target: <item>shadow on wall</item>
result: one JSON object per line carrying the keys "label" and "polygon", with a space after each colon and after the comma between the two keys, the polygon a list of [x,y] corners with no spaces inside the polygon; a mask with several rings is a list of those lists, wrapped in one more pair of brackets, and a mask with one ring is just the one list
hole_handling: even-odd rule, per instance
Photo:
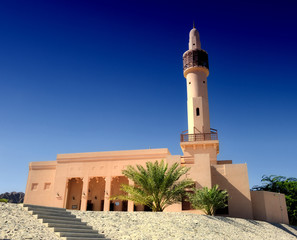
{"label": "shadow on wall", "polygon": [[211,169],[212,175],[212,184],[218,184],[220,189],[224,190],[228,190],[227,191],[229,195],[228,200],[229,216],[232,217],[236,217],[248,219],[253,219],[252,206],[251,200],[246,197],[242,192],[245,190],[249,195],[250,191],[248,187],[248,189],[243,189],[240,183],[237,179],[240,179],[240,176],[237,176],[234,181],[234,182],[231,183],[225,176],[216,169],[212,167]]}

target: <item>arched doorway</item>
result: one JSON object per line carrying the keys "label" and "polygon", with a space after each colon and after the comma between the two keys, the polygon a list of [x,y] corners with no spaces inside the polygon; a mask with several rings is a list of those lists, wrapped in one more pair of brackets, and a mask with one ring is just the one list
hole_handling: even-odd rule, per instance
{"label": "arched doorway", "polygon": [[103,211],[104,209],[104,204],[105,184],[105,179],[102,177],[94,177],[90,179],[89,183],[87,207],[87,210],[92,211]]}
{"label": "arched doorway", "polygon": [[[120,190],[121,184],[129,184],[129,181],[127,177],[123,176],[116,176],[118,177],[113,177],[111,184],[111,196],[123,195],[127,194],[126,193]],[[122,200],[113,200],[111,201],[110,202],[110,211],[127,211],[128,209],[128,201]]]}
{"label": "arched doorway", "polygon": [[83,182],[81,178],[70,178],[72,179],[68,179],[68,184],[67,182],[68,188],[68,192],[67,196],[66,209],[79,210],[80,210],[81,206],[81,200],[82,194]]}

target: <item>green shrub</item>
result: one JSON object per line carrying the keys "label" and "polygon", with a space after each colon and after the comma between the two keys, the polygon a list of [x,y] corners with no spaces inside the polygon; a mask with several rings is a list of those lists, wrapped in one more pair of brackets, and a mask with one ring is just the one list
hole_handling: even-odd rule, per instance
{"label": "green shrub", "polygon": [[199,209],[203,211],[205,214],[214,216],[215,213],[217,209],[223,208],[228,206],[226,202],[228,198],[228,194],[227,191],[223,190],[223,191],[219,189],[218,185],[215,185],[211,188],[205,187],[201,189],[194,189],[194,193],[189,193],[187,194],[189,199],[189,201],[195,209]]}
{"label": "green shrub", "polygon": [[5,202],[6,203],[10,200],[2,198],[1,200],[0,198],[0,202]]}

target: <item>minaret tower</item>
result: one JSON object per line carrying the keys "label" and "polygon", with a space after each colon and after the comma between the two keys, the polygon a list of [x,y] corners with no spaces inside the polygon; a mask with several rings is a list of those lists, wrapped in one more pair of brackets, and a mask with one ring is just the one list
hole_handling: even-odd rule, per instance
{"label": "minaret tower", "polygon": [[193,29],[190,31],[189,38],[189,48],[183,55],[183,71],[187,86],[187,103],[188,125],[188,130],[186,134],[181,134],[181,146],[185,156],[189,157],[199,153],[210,153],[210,162],[215,165],[217,160],[217,155],[219,151],[219,143],[216,130],[210,128],[209,109],[207,85],[207,78],[209,74],[209,69],[208,56],[207,52],[202,49],[198,30],[193,25]]}
{"label": "minaret tower", "polygon": [[207,83],[207,79],[209,72],[208,56],[207,52],[201,49],[201,44],[198,30],[193,25],[193,29],[190,31],[189,42],[189,50],[183,54],[183,64],[184,76],[187,82],[187,101],[188,123],[188,134],[203,133],[210,133],[209,107],[208,100]]}

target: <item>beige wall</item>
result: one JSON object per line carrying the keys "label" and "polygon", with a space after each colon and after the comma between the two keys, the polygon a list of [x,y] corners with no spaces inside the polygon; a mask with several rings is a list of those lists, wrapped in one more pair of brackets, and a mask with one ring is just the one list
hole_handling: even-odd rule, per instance
{"label": "beige wall", "polygon": [[247,168],[247,164],[227,164],[223,165],[215,165],[211,167],[212,175],[212,185],[218,184],[220,189],[227,190],[229,195],[228,201],[229,207],[228,205],[229,211],[229,216],[234,217],[239,217],[249,219],[253,219],[253,215],[252,208],[250,192],[248,177]]}
{"label": "beige wall", "polygon": [[56,161],[49,161],[47,162],[31,162],[29,166],[29,172],[24,203],[36,204],[37,205],[52,206],[52,200],[54,196],[53,192],[54,185],[54,181],[56,169]]}
{"label": "beige wall", "polygon": [[189,176],[196,184],[196,188],[207,187],[211,188],[210,187],[212,186],[211,171],[210,158],[210,154],[195,154],[194,157],[194,163],[192,164],[185,164],[185,165],[190,167]]}
{"label": "beige wall", "polygon": [[258,220],[262,220],[270,222],[279,223],[283,223],[287,224],[289,223],[286,203],[285,199],[285,195],[283,194],[273,192],[261,191],[251,191],[251,196],[253,209],[254,219]]}
{"label": "beige wall", "polygon": [[180,145],[184,154],[184,157],[193,159],[195,154],[209,154],[210,162],[212,164],[217,164],[217,156],[219,152],[219,141],[217,140],[211,140],[210,141],[206,141],[186,142],[181,142]]}

